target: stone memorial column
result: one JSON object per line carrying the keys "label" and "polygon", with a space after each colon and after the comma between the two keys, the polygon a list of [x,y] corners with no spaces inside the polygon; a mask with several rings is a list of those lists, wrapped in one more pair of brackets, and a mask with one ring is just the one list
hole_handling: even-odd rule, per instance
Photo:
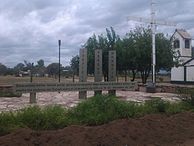
{"label": "stone memorial column", "polygon": [[[80,55],[79,62],[79,82],[86,82],[87,80],[87,50],[86,48],[82,48],[81,50],[80,48],[79,57]],[[87,91],[79,91],[79,99],[83,99],[87,98]]]}
{"label": "stone memorial column", "polygon": [[30,103],[36,103],[36,93],[34,92],[30,92]]}
{"label": "stone memorial column", "polygon": [[[108,64],[108,82],[116,82],[116,50],[112,50],[110,51],[109,52],[109,56],[108,59],[109,57]],[[109,95],[116,95],[116,90],[110,90],[108,91]]]}
{"label": "stone memorial column", "polygon": [[[102,80],[102,49],[95,49],[95,65],[94,80],[96,82],[101,82]],[[96,90],[95,92],[94,90],[94,95],[98,95],[97,94],[101,95],[102,94],[102,90]]]}

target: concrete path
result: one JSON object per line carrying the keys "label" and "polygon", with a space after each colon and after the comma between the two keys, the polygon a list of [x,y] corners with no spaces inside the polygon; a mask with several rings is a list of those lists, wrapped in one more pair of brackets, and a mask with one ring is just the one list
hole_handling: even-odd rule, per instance
{"label": "concrete path", "polygon": [[[74,106],[82,100],[79,100],[78,97],[78,92],[60,92],[62,93],[54,92],[45,92],[43,93],[37,93],[37,103],[33,104],[30,104],[29,101],[29,94],[23,94],[22,97],[0,97],[0,112],[5,111],[13,111],[17,110],[34,105],[44,106],[51,105],[61,105],[68,108],[68,107],[72,107]],[[177,94],[167,93],[147,93],[143,92],[123,91],[117,91],[117,96],[121,99],[129,101],[133,101],[140,102],[151,99],[153,97],[160,97],[165,100],[172,101],[178,101],[179,99]],[[89,98],[95,94],[91,91],[87,94]],[[108,92],[102,92],[106,94]]]}

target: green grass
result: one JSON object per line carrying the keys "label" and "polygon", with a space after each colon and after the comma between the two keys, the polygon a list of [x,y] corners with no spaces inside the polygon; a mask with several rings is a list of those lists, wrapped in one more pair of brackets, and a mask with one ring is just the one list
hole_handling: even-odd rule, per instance
{"label": "green grass", "polygon": [[116,97],[104,95],[102,96],[96,96],[82,102],[77,105],[77,106],[70,109],[66,109],[60,106],[50,106],[43,108],[36,106],[26,108],[16,112],[8,112],[0,113],[0,135],[4,135],[15,129],[20,128],[30,128],[36,130],[51,130],[63,128],[69,125],[98,125],[106,123],[116,119],[129,118],[139,117],[148,114],[154,114],[159,113],[168,114],[174,114],[185,111],[192,110],[192,112],[194,108],[190,102],[184,102],[172,103],[164,101],[159,98],[154,98],[154,99],[141,104],[133,102],[129,102],[118,100]]}

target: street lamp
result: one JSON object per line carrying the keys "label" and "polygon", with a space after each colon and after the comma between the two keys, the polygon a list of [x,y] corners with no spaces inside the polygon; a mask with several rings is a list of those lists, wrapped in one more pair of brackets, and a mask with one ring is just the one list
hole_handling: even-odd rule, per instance
{"label": "street lamp", "polygon": [[58,81],[59,83],[60,81],[60,52],[61,40],[58,40],[59,50],[59,69],[58,78],[59,76]]}
{"label": "street lamp", "polygon": [[34,81],[33,80],[33,69],[34,63],[31,63],[30,78],[30,82]]}

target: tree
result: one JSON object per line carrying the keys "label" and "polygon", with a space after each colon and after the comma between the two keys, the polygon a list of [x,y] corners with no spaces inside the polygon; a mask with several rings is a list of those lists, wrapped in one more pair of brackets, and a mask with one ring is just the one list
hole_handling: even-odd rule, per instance
{"label": "tree", "polygon": [[15,68],[7,68],[6,75],[14,75],[15,74],[14,69]]}
{"label": "tree", "polygon": [[6,75],[7,69],[8,68],[4,65],[0,63],[0,75]]}
{"label": "tree", "polygon": [[25,64],[24,70],[27,71],[32,69],[33,63],[31,63],[26,60],[24,60],[24,64]]}
{"label": "tree", "polygon": [[25,66],[23,63],[18,63],[14,68],[14,73],[16,76],[19,75],[19,71],[23,71]]}
{"label": "tree", "polygon": [[79,74],[79,56],[77,55],[75,56],[71,59],[70,64],[73,75],[73,83],[74,81],[74,76]]}
{"label": "tree", "polygon": [[[95,58],[94,51],[96,49],[102,49],[103,73],[104,77],[104,81],[107,81],[108,77],[108,51],[116,49],[117,53],[117,72],[125,73],[125,81],[127,81],[127,74],[130,70],[133,76],[131,81],[134,81],[137,72],[141,74],[142,83],[146,83],[147,79],[150,74],[152,66],[152,48],[151,31],[150,27],[146,28],[138,27],[126,34],[124,38],[122,39],[117,35],[112,27],[110,29],[106,29],[106,35],[100,34],[97,38],[95,34],[87,40],[84,46],[88,51],[88,73],[94,74],[94,56]],[[170,40],[165,37],[163,33],[158,33],[160,34],[156,34],[156,62],[156,69],[158,72],[161,68],[169,70],[174,64],[173,60],[174,52],[172,48]]]}
{"label": "tree", "polygon": [[88,74],[94,74],[94,55],[95,57],[94,53],[95,55],[94,50],[98,48],[99,48],[98,43],[98,41],[95,34],[93,34],[93,36],[89,38],[86,42],[84,46],[87,50],[87,70]]}
{"label": "tree", "polygon": [[45,60],[41,59],[37,61],[37,65],[35,66],[34,71],[36,73],[40,76],[43,77],[44,76],[46,71],[46,67],[44,65],[44,61]]}
{"label": "tree", "polygon": [[37,66],[40,67],[44,67],[44,61],[45,60],[41,59],[37,61]]}
{"label": "tree", "polygon": [[46,69],[47,69],[47,74],[48,72],[49,76],[55,76],[55,79],[59,73],[59,63],[52,63],[48,65]]}
{"label": "tree", "polygon": [[[152,61],[152,45],[151,34],[151,30],[148,26],[148,28],[138,27],[132,33],[134,41],[134,45],[136,54],[135,61],[137,67],[137,71],[139,71],[141,75],[142,81],[142,83],[146,83],[148,77],[149,77],[151,71],[152,65],[151,67]],[[174,52],[173,52],[170,40],[165,37],[164,34],[160,33],[161,34],[156,34],[156,68],[158,72],[160,68],[169,69],[174,65],[173,58]]]}
{"label": "tree", "polygon": [[157,63],[156,66],[157,73],[161,68],[169,71],[173,65],[177,63],[173,61],[173,60],[175,53],[173,49],[172,48],[171,44],[172,44],[170,40],[165,37],[163,33],[158,33],[160,34],[156,34],[156,56],[157,54],[156,60]]}
{"label": "tree", "polygon": [[151,69],[151,54],[152,50],[151,39],[151,29],[146,29],[142,27],[139,27],[134,30],[134,46],[136,51],[137,51],[136,55],[137,55],[136,61],[137,65],[137,69],[140,73],[142,79],[142,83],[146,83],[147,79],[149,76]]}
{"label": "tree", "polygon": [[102,70],[104,77],[104,81],[108,81],[108,52],[109,50],[113,50],[115,49],[116,41],[117,41],[119,37],[116,34],[113,28],[111,27],[109,30],[107,27],[106,32],[106,36],[105,36],[102,34],[97,37],[96,36],[95,34],[87,40],[84,46],[88,51],[88,72],[89,74],[93,74],[94,72],[94,61],[95,55],[94,50],[97,49],[102,49],[102,58],[103,66]]}

